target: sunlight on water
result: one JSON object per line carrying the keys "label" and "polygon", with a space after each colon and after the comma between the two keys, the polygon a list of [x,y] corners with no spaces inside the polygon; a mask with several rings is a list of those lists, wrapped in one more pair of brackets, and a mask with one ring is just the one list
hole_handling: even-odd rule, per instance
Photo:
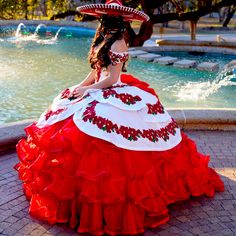
{"label": "sunlight on water", "polygon": [[[178,100],[182,101],[189,100],[196,100],[194,101],[200,100],[204,100],[208,98],[208,96],[209,96],[215,93],[221,88],[224,86],[236,86],[236,82],[231,80],[236,80],[236,74],[234,69],[233,68],[229,68],[229,69],[223,71],[219,73],[217,77],[213,80],[212,81],[198,82],[187,82],[186,84],[182,85],[174,85],[173,87],[177,88],[179,90],[177,94],[177,96]],[[172,86],[170,86],[167,90],[171,91]]]}
{"label": "sunlight on water", "polygon": [[137,59],[132,59],[128,67],[134,75],[148,82],[158,93],[159,97],[164,105],[168,107],[175,108],[236,108],[236,98],[235,93],[236,91],[235,80],[233,80],[234,75],[224,76],[224,72],[218,75],[214,72],[205,72],[194,69],[181,69],[170,66],[162,66],[157,64],[144,62]]}

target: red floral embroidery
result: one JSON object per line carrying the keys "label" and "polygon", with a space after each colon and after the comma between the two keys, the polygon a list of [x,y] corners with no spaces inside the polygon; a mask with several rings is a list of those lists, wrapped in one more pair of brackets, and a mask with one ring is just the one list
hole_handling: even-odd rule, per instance
{"label": "red floral embroidery", "polygon": [[118,125],[107,119],[96,115],[95,108],[98,101],[94,100],[89,105],[83,114],[83,121],[87,122],[87,121],[91,122],[97,126],[100,129],[109,133],[114,132],[121,135],[130,141],[137,141],[140,137],[149,139],[152,142],[157,142],[159,138],[164,139],[162,140],[167,141],[169,138],[170,134],[174,135],[176,132],[175,128],[178,128],[176,121],[172,118],[171,122],[165,127],[160,129],[160,130],[149,129],[141,131],[141,130],[123,126],[118,127]]}
{"label": "red floral embroidery", "polygon": [[[90,96],[90,94],[87,94],[83,97],[82,97],[76,101],[72,102],[71,104],[75,104],[86,98]],[[70,97],[69,100],[77,99],[76,98],[76,97]]]}
{"label": "red floral embroidery", "polygon": [[[122,52],[124,53],[120,52],[121,53],[111,51],[110,49],[108,53],[108,54],[110,58],[112,66],[113,65],[117,65],[115,64],[125,62],[127,61],[129,56],[128,52]],[[102,69],[102,67],[98,61],[95,65],[96,74],[95,75],[95,82],[98,82],[100,78]],[[92,50],[93,55],[95,52],[94,47]]]}
{"label": "red floral embroidery", "polygon": [[[68,88],[67,88],[61,92],[61,96],[60,99],[64,99],[67,98],[69,100],[73,100],[79,98],[77,96],[71,95],[70,89]],[[86,95],[80,99],[78,99],[80,100],[75,102],[77,102],[81,101],[83,99],[89,97],[87,96],[91,96],[88,94]]]}
{"label": "red floral embroidery", "polygon": [[110,50],[109,50],[108,54],[110,57],[110,58],[112,65],[117,65],[115,64],[125,62],[127,61],[129,56],[128,52],[114,52]]}
{"label": "red floral embroidery", "polygon": [[105,88],[102,89],[104,90],[109,89],[118,88],[119,86],[119,88],[127,86],[126,84],[116,84],[118,85],[113,85],[109,87]]}
{"label": "red floral embroidery", "polygon": [[140,97],[136,95],[137,96],[132,96],[131,94],[125,93],[118,94],[114,89],[107,89],[103,91],[103,97],[106,99],[110,97],[111,96],[115,97],[119,99],[124,103],[128,105],[133,104],[134,104],[138,101],[141,101],[141,98]]}
{"label": "red floral embroidery", "polygon": [[61,98],[60,96],[61,99],[68,98],[70,94],[70,92],[69,88],[67,88],[61,92]]}
{"label": "red floral embroidery", "polygon": [[149,104],[151,103],[146,104],[148,108],[148,114],[152,114],[155,115],[158,113],[164,113],[164,108],[158,99],[157,103],[153,104]]}
{"label": "red floral embroidery", "polygon": [[52,116],[57,115],[61,113],[67,109],[68,108],[62,108],[55,111],[50,110],[52,109],[48,109],[45,115],[45,120],[47,120]]}

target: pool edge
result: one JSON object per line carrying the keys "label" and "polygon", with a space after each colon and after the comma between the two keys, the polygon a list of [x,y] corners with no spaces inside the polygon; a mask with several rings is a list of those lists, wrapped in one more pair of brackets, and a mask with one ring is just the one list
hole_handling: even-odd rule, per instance
{"label": "pool edge", "polygon": [[[187,109],[181,109],[169,108],[167,110],[172,117],[176,120],[182,130],[208,130],[215,131],[213,130],[232,131],[236,131],[236,109],[191,109],[193,108]],[[8,123],[0,126],[0,154],[10,150],[15,149],[15,145],[16,145],[19,139],[26,137],[24,130],[24,128],[36,120],[32,119],[26,119],[28,120],[23,120],[15,122]]]}

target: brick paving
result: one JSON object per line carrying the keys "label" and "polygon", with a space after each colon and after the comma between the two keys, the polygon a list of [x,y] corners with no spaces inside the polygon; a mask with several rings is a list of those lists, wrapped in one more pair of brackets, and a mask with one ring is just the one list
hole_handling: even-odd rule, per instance
{"label": "brick paving", "polygon": [[[195,198],[176,204],[169,206],[171,219],[168,223],[152,230],[148,229],[143,234],[147,236],[155,235],[166,236],[179,235],[183,236],[196,235],[204,236],[209,235],[211,236],[236,235],[236,141],[236,132],[210,131],[185,131],[190,137],[196,141],[199,151],[205,154],[211,154],[211,159],[210,166],[215,168],[218,173],[222,176],[226,189],[224,193],[217,193],[214,198],[200,197]],[[0,235],[16,235],[23,236],[27,235],[44,236],[57,235],[61,236],[66,235],[78,235],[75,230],[71,229],[65,224],[50,225],[46,223],[40,222],[32,218],[28,214],[28,208],[29,204],[22,191],[22,187],[21,183],[18,179],[16,171],[12,167],[17,161],[16,153],[2,154],[0,160]]]}

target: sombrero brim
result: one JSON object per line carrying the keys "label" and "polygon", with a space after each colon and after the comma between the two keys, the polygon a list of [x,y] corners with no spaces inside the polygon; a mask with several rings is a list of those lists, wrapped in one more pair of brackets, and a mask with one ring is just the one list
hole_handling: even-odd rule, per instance
{"label": "sombrero brim", "polygon": [[124,17],[125,20],[130,21],[147,21],[150,19],[148,15],[142,12],[135,9],[129,7],[121,6],[113,4],[89,4],[83,6],[77,7],[77,10],[82,13],[85,14],[91,15],[95,17],[99,17],[104,14],[112,15],[116,16],[120,16]]}

